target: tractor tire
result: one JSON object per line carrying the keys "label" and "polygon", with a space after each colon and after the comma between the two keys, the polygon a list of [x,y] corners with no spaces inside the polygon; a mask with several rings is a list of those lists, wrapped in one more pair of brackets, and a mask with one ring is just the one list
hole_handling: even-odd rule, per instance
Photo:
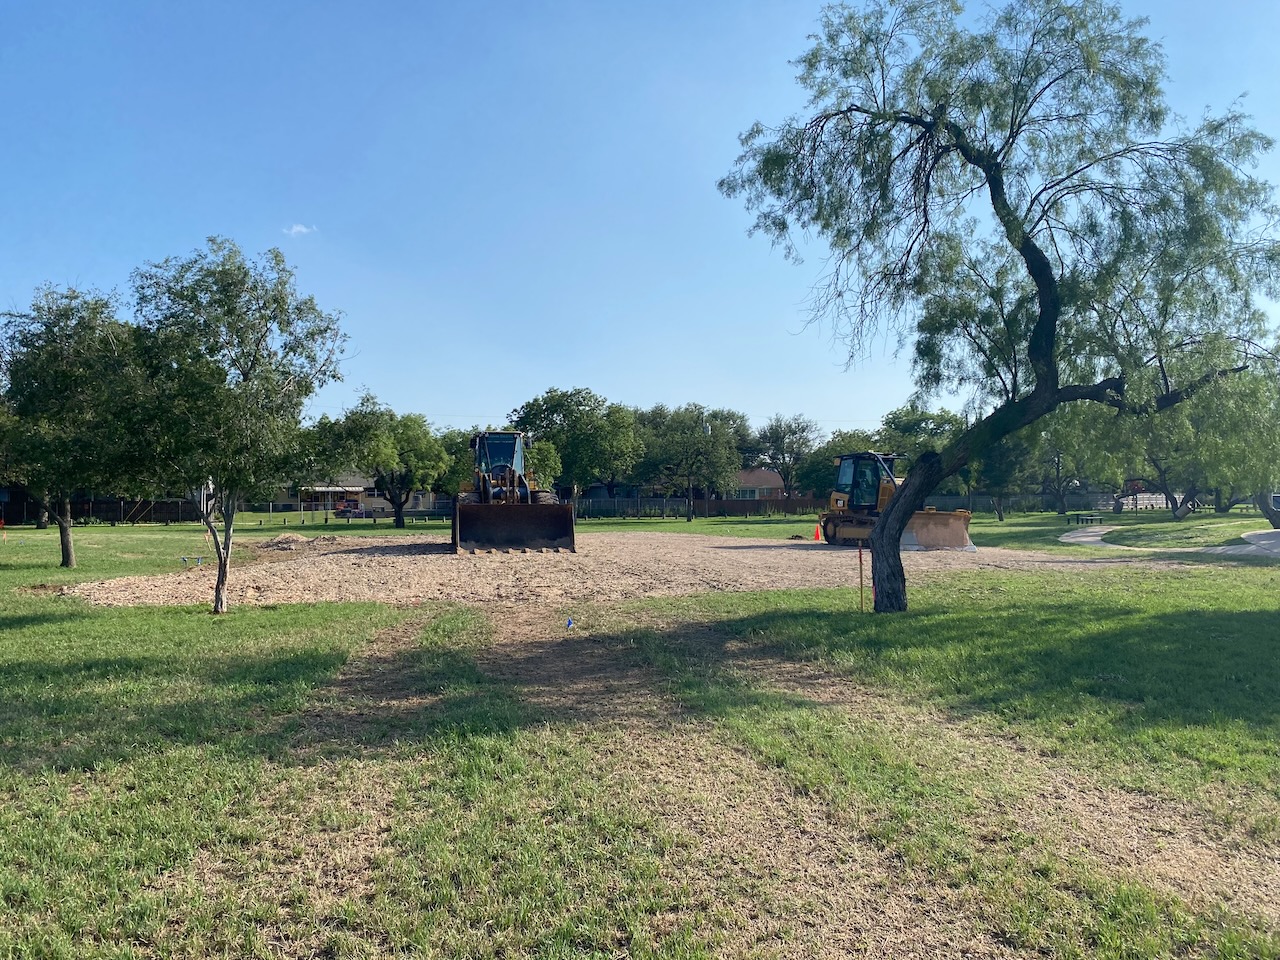
{"label": "tractor tire", "polygon": [[558,505],[560,501],[556,494],[552,491],[544,490],[534,490],[531,494],[531,501],[533,504]]}
{"label": "tractor tire", "polygon": [[838,521],[834,518],[828,518],[823,525],[823,534],[825,541],[829,544],[835,544],[839,542],[837,537],[838,525]]}

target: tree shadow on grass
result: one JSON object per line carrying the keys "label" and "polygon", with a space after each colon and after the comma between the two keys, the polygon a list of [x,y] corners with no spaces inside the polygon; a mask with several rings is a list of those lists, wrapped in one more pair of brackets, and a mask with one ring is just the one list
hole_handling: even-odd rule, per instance
{"label": "tree shadow on grass", "polygon": [[345,670],[317,691],[300,712],[284,717],[267,736],[279,750],[307,759],[362,755],[369,756],[415,749],[437,740],[511,734],[535,718],[503,683],[481,673],[470,654],[454,648],[392,647],[351,661]]}
{"label": "tree shadow on grass", "polygon": [[530,725],[615,723],[668,717],[679,711],[670,698],[654,692],[655,675],[634,656],[578,636],[568,643],[557,637],[503,646],[501,655],[459,644],[422,644],[423,619],[416,619],[384,632],[352,658],[327,646],[195,655],[180,649],[154,655],[82,656],[38,656],[9,660],[0,671],[0,764],[24,771],[86,769],[191,746],[245,756],[308,762],[332,757],[385,755],[430,749],[434,744],[477,737],[510,736]]}
{"label": "tree shadow on grass", "polygon": [[173,747],[196,746],[236,749],[256,740],[262,717],[295,709],[310,689],[334,673],[346,658],[333,650],[311,649],[275,653],[207,655],[192,658],[160,655],[77,658],[62,660],[31,659],[6,663],[0,673],[0,763],[25,770],[40,768],[82,769],[156,753]]}
{"label": "tree shadow on grass", "polygon": [[0,614],[0,632],[23,629],[31,627],[42,627],[68,623],[76,619],[76,613],[71,611],[42,611],[33,613],[11,614]]}
{"label": "tree shadow on grass", "polygon": [[[1097,737],[1139,739],[1152,732],[1219,731],[1225,725],[1237,727],[1256,750],[1273,740],[1280,725],[1280,639],[1274,612],[1190,610],[1155,614],[1108,605],[1069,604],[1023,607],[1012,601],[976,609],[923,611],[891,616],[861,616],[856,609],[783,609],[717,620],[709,626],[650,632],[641,645],[674,658],[679,670],[711,674],[780,658],[821,661],[854,680],[876,686],[905,689],[963,715],[984,714],[1048,729],[1072,727],[1086,717]],[[601,639],[613,647],[636,646],[638,634],[624,632]]]}
{"label": "tree shadow on grass", "polygon": [[[363,657],[317,695],[299,715],[288,719],[289,750],[299,759],[329,758],[357,754],[365,756],[429,749],[437,743],[479,737],[512,736],[526,727],[553,725],[601,729],[679,724],[698,719],[681,701],[667,679],[645,662],[639,651],[601,641],[593,636],[578,634],[570,637],[546,636],[478,648],[474,652],[448,647],[390,648],[386,654]],[[742,697],[774,702],[780,695],[743,689]]]}
{"label": "tree shadow on grass", "polygon": [[0,763],[20,768],[83,768],[188,746],[305,762],[318,758],[423,750],[436,743],[483,736],[510,736],[530,725],[557,724],[599,727],[696,722],[699,717],[742,709],[812,707],[817,701],[733,679],[739,668],[786,659],[823,662],[860,683],[908,691],[960,714],[994,715],[1012,723],[1066,729],[1086,717],[1095,736],[1137,740],[1152,732],[1238,727],[1246,750],[1273,739],[1280,720],[1280,659],[1276,655],[1275,615],[1267,611],[1188,611],[1154,614],[1118,604],[1062,603],[1024,607],[1013,598],[959,609],[922,609],[896,616],[861,616],[853,609],[798,605],[663,629],[545,635],[473,650],[464,643],[422,644],[423,618],[384,632],[354,659],[326,646],[191,655],[182,649],[160,654],[11,660],[0,669]]}

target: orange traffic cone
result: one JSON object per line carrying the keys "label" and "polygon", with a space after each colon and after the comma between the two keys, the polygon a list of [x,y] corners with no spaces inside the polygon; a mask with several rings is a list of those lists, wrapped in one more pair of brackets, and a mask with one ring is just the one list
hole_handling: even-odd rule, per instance
{"label": "orange traffic cone", "polygon": [[821,528],[820,524],[816,524],[813,539],[815,542],[819,542],[821,539]]}

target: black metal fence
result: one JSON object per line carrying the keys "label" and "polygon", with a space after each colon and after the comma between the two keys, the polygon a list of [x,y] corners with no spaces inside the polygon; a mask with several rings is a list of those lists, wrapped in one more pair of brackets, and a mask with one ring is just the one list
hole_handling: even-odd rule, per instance
{"label": "black metal fence", "polygon": [[[109,523],[167,523],[200,521],[198,510],[190,501],[177,499],[157,500],[134,500],[115,498],[78,498],[71,501],[71,515],[74,523],[80,524],[90,522]],[[8,527],[36,523],[40,514],[39,503],[21,491],[9,490],[9,499],[0,502],[0,517]]]}

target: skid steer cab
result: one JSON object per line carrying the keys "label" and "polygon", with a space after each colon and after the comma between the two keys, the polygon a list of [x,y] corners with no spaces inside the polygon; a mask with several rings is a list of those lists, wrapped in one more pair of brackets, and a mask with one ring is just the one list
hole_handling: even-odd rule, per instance
{"label": "skid steer cab", "polygon": [[[827,543],[848,546],[867,546],[876,523],[897,492],[898,482],[894,466],[901,456],[867,451],[842,455],[834,459],[836,471],[828,509],[818,520]],[[976,551],[967,531],[972,514],[965,510],[943,511],[927,508],[912,514],[900,542],[903,550],[945,550]]]}
{"label": "skid steer cab", "polygon": [[463,485],[455,503],[453,526],[453,547],[456,552],[554,550],[576,551],[573,504],[561,504],[554,491],[538,489],[536,477],[526,464],[525,456],[529,443],[527,436],[517,431],[484,431],[473,436],[470,445],[475,457],[472,482]]}

